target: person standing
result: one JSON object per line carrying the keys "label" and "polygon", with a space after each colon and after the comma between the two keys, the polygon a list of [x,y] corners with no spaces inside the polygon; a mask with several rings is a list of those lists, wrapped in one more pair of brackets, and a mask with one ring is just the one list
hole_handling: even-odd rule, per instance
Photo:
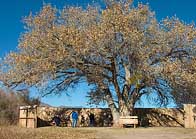
{"label": "person standing", "polygon": [[72,127],[75,128],[77,124],[78,118],[78,113],[75,111],[73,111],[72,114]]}
{"label": "person standing", "polygon": [[95,117],[93,113],[90,113],[89,118],[90,122],[90,126],[93,127],[95,123]]}
{"label": "person standing", "polygon": [[82,114],[81,117],[80,126],[84,127],[85,125],[85,118]]}
{"label": "person standing", "polygon": [[56,115],[52,118],[54,119],[52,119],[56,126],[60,126],[61,119],[60,119],[59,115]]}

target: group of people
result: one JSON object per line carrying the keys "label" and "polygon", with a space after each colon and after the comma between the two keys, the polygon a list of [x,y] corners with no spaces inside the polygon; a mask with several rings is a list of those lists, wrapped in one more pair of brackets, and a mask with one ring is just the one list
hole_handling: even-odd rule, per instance
{"label": "group of people", "polygon": [[[78,119],[79,119],[79,115],[76,111],[72,111],[70,115],[72,119],[71,122],[72,120],[72,126],[74,129],[77,125]],[[61,120],[60,116],[59,115],[55,115],[52,120],[53,122],[56,126],[60,126]],[[92,128],[95,124],[95,115],[92,113],[90,113],[89,116],[89,123]],[[81,114],[81,119],[80,123],[83,124],[84,124],[86,120],[84,116],[82,115]],[[69,120],[67,117],[65,120]]]}

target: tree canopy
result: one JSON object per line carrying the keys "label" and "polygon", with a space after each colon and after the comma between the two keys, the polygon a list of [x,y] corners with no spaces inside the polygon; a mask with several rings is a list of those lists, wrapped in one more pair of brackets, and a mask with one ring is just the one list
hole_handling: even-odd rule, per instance
{"label": "tree canopy", "polygon": [[65,7],[64,9],[58,10],[50,5],[44,5],[41,11],[35,15],[31,14],[24,18],[26,32],[23,33],[20,38],[17,52],[12,52],[4,59],[2,63],[4,67],[1,72],[1,79],[7,86],[17,86],[23,84],[31,86],[40,86],[45,89],[45,93],[57,93],[65,90],[70,87],[76,87],[78,82],[86,82],[94,88],[89,92],[91,102],[98,103],[102,101],[106,101],[111,109],[115,118],[114,113],[122,115],[130,114],[131,110],[135,104],[143,95],[154,93],[158,96],[156,102],[160,104],[166,104],[171,96],[179,104],[190,102],[195,102],[194,96],[196,92],[196,30],[194,24],[187,24],[176,17],[167,18],[161,21],[157,21],[154,13],[150,10],[148,5],[144,5],[140,4],[136,7],[133,6],[131,1],[125,0],[123,2],[113,1],[107,2],[106,8],[101,10],[100,8],[88,6],[84,9],[81,7]]}

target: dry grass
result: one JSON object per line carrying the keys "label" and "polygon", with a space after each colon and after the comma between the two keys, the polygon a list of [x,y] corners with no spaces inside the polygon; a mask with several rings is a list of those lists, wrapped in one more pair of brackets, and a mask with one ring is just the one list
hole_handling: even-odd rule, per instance
{"label": "dry grass", "polygon": [[91,130],[88,130],[76,128],[75,129],[69,128],[51,127],[39,128],[35,129],[31,129],[15,127],[0,127],[0,139],[95,139],[95,131]]}
{"label": "dry grass", "polygon": [[137,139],[186,139],[196,139],[196,131],[195,129],[173,128],[164,127],[148,128],[136,128],[138,129],[128,128],[123,129],[115,128],[78,128],[72,129],[74,128],[58,127],[48,127],[33,129],[21,128],[12,126],[5,127],[1,127],[0,125],[0,139],[128,139],[132,138]]}
{"label": "dry grass", "polygon": [[196,139],[196,129],[188,129],[177,127],[150,127],[148,128],[135,128],[137,129],[131,128],[126,128],[122,129],[116,128],[110,128],[102,130],[100,135],[103,137],[99,139],[131,139],[129,138],[136,139]]}

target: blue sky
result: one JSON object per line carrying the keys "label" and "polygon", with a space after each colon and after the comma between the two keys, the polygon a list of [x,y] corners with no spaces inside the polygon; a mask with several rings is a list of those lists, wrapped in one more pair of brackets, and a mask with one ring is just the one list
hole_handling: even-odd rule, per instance
{"label": "blue sky", "polygon": [[[74,5],[81,6],[85,7],[88,3],[92,3],[92,0],[1,0],[0,3],[0,57],[4,56],[11,51],[15,51],[18,43],[18,39],[20,35],[23,31],[22,17],[26,16],[32,11],[33,13],[38,12],[44,3],[50,3],[58,8],[62,8],[65,5]],[[135,3],[141,2],[144,3],[148,3],[152,10],[156,12],[156,17],[160,20],[168,16],[170,17],[175,15],[187,23],[196,22],[196,10],[195,6],[196,4],[196,0],[135,0]],[[87,86],[83,84],[74,90],[68,90],[74,94],[70,98],[65,95],[59,96],[49,96],[41,99],[45,102],[54,106],[66,105],[77,106],[86,106],[86,97],[85,99],[86,93],[84,93],[88,90]],[[98,3],[104,0],[94,0],[94,2]],[[34,91],[34,89],[31,90]]]}

